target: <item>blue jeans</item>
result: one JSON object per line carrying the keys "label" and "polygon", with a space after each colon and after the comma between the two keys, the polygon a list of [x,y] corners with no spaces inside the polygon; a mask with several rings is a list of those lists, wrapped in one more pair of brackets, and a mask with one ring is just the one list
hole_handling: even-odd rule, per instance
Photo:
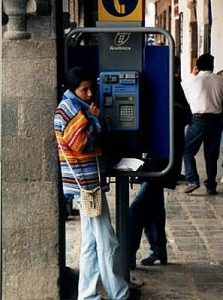
{"label": "blue jeans", "polygon": [[120,274],[119,269],[120,264],[119,259],[119,244],[112,226],[106,197],[104,193],[103,202],[103,210],[100,216],[92,218],[83,216],[81,212],[81,207],[80,205],[81,225],[81,236],[82,240],[81,244],[80,263],[79,285],[78,288],[79,293],[78,296],[78,300],[83,300],[87,299],[92,300],[97,300],[102,299],[98,293],[96,288],[99,277],[100,276],[103,286],[109,299],[113,299],[117,300],[122,299],[126,299],[126,295],[128,294],[128,284]]}
{"label": "blue jeans", "polygon": [[186,181],[189,183],[195,183],[200,184],[199,175],[197,169],[195,157],[203,142],[204,150],[204,154],[206,170],[207,178],[204,183],[208,189],[215,189],[217,185],[216,179],[217,171],[217,162],[219,155],[220,144],[221,134],[221,118],[215,115],[208,117],[193,117],[191,122],[187,130],[185,140],[184,157],[185,173]]}
{"label": "blue jeans", "polygon": [[163,184],[158,181],[149,181],[147,182],[143,182],[141,187],[132,203],[129,208],[129,216],[130,238],[130,265],[131,269],[134,269],[136,264],[136,253],[139,248],[143,230],[144,228],[144,232],[150,245],[150,253],[154,253],[155,255],[159,256],[166,253],[166,245],[167,241],[166,237],[165,228],[166,217],[164,203],[164,191]]}

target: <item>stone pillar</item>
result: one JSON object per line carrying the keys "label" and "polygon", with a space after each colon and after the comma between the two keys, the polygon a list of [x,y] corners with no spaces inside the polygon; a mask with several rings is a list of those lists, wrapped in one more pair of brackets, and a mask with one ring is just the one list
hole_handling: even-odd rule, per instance
{"label": "stone pillar", "polygon": [[27,0],[5,0],[4,3],[5,12],[8,16],[9,20],[8,19],[7,30],[4,35],[4,38],[14,40],[29,39],[31,34],[27,32],[27,17],[26,8]]}
{"label": "stone pillar", "polygon": [[[55,27],[55,5],[50,16],[39,17],[38,15],[30,18],[35,18],[35,26],[32,26],[32,39],[27,39],[30,35],[26,31],[26,1],[5,1],[4,6],[10,22],[2,43],[2,93],[1,108],[2,116],[1,143],[2,157],[1,162],[2,228],[2,300],[59,300],[61,296],[61,276],[64,266],[64,221],[61,214],[59,196],[59,175],[56,143],[53,126],[53,118],[55,109],[58,104],[58,71],[56,35],[53,31]],[[41,35],[43,19],[50,29]],[[34,30],[38,33],[39,39],[33,37]]]}
{"label": "stone pillar", "polygon": [[2,184],[2,248],[3,300],[36,300],[59,299],[60,258],[59,243],[60,245],[59,224],[58,167],[56,146],[53,128],[53,119],[54,111],[57,105],[57,75],[56,46],[54,40],[38,41],[29,40],[17,41],[4,40],[3,45],[3,83],[2,108],[2,170],[1,174]]}

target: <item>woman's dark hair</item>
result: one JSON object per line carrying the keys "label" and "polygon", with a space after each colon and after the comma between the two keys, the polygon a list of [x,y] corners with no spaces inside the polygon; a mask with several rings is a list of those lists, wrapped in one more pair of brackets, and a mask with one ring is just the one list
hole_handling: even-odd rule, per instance
{"label": "woman's dark hair", "polygon": [[91,80],[92,80],[94,84],[95,80],[95,79],[91,72],[80,67],[75,67],[69,70],[68,71],[66,81],[66,87],[73,92],[75,91],[75,89],[79,87],[80,83],[84,81]]}
{"label": "woman's dark hair", "polygon": [[199,71],[213,71],[214,67],[214,57],[211,55],[207,53],[208,54],[204,54],[199,57],[196,62],[196,65]]}

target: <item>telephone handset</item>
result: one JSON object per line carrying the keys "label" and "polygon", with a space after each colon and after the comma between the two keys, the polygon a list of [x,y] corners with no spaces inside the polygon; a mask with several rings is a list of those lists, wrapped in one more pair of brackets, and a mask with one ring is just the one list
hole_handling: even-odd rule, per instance
{"label": "telephone handset", "polygon": [[139,129],[139,73],[136,71],[106,71],[100,73],[99,81],[100,83],[100,108],[102,113],[109,123],[111,130],[135,130]]}

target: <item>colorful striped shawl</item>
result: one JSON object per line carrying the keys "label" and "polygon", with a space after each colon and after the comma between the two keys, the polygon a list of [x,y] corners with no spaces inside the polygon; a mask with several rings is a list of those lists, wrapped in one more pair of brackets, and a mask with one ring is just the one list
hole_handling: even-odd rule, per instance
{"label": "colorful striped shawl", "polygon": [[[106,162],[102,155],[100,147],[97,146],[97,142],[101,133],[101,126],[98,118],[88,113],[88,105],[76,97],[72,92],[68,90],[64,94],[62,100],[55,111],[54,124],[55,133],[66,156],[68,161],[75,173],[81,186],[86,189],[93,189],[99,184],[96,159],[98,155],[101,175],[102,184],[105,185]],[[63,155],[59,147],[58,147],[64,195],[68,198],[70,198],[75,194],[79,194],[79,188]]]}

